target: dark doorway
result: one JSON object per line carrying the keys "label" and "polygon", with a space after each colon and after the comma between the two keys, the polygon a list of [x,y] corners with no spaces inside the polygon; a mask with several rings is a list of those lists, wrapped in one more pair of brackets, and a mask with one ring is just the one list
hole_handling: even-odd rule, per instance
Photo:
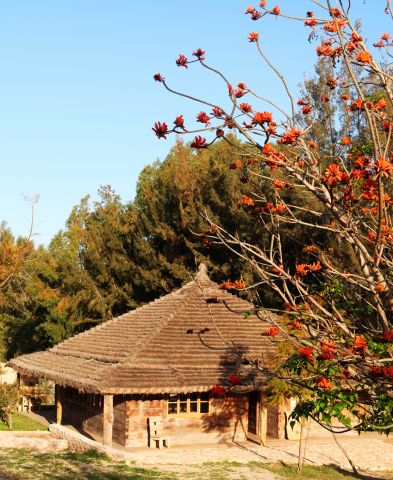
{"label": "dark doorway", "polygon": [[247,437],[251,440],[259,443],[261,442],[260,433],[259,417],[260,417],[259,413],[260,407],[260,392],[255,391],[249,393],[248,404],[248,422]]}

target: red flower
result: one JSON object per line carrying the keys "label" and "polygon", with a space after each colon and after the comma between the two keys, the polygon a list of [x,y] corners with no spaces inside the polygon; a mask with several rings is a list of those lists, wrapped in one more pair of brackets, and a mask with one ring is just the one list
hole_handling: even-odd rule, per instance
{"label": "red flower", "polygon": [[229,168],[232,169],[238,169],[242,167],[243,166],[242,161],[238,159],[236,162],[232,163],[231,163]]}
{"label": "red flower", "polygon": [[341,12],[338,8],[334,7],[336,8],[332,8],[330,12],[332,17],[340,18],[342,17],[342,13]]}
{"label": "red flower", "polygon": [[183,115],[180,115],[176,117],[174,123],[176,127],[180,128],[185,131],[186,131],[185,127],[184,126],[184,120]]}
{"label": "red flower", "polygon": [[269,328],[266,333],[267,336],[271,336],[273,337],[278,335],[279,333],[279,329],[277,327],[273,326]]}
{"label": "red flower", "polygon": [[155,73],[153,77],[155,81],[162,82],[164,81],[164,77],[159,73]]}
{"label": "red flower", "polygon": [[230,374],[228,377],[228,382],[232,385],[239,385],[240,383],[240,379],[238,375],[236,374]]}
{"label": "red flower", "polygon": [[252,110],[252,106],[247,103],[241,103],[239,106],[240,110],[246,113],[250,113]]}
{"label": "red flower", "polygon": [[233,288],[232,283],[229,279],[225,281],[221,284],[219,286],[220,289],[226,289],[228,290]]}
{"label": "red flower", "polygon": [[204,54],[205,56],[205,51],[203,51],[203,50],[199,48],[193,52],[192,55],[197,57],[199,60],[203,60],[205,59]]}
{"label": "red flower", "polygon": [[375,103],[374,107],[376,110],[380,110],[385,108],[387,107],[387,103],[385,99],[380,99]]}
{"label": "red flower", "polygon": [[188,68],[187,63],[188,62],[187,57],[181,54],[179,54],[179,56],[177,60],[176,61],[177,66],[181,66],[187,68]]}
{"label": "red flower", "polygon": [[347,367],[345,367],[342,372],[341,377],[341,378],[346,379],[348,379],[350,376],[350,372]]}
{"label": "red flower", "polygon": [[393,380],[393,366],[384,366],[386,367],[382,367],[382,372],[385,377],[391,380]]}
{"label": "red flower", "polygon": [[357,100],[352,101],[350,107],[349,106],[350,111],[359,111],[364,110],[364,107],[363,102],[361,98],[355,99]]}
{"label": "red flower", "polygon": [[280,203],[276,205],[275,209],[276,213],[281,213],[285,212],[286,208],[286,206],[284,204]]}
{"label": "red flower", "polygon": [[200,136],[196,136],[191,144],[191,147],[196,148],[207,148],[206,139]]}
{"label": "red flower", "polygon": [[318,387],[324,389],[329,390],[333,388],[333,386],[330,382],[326,377],[320,377],[317,379],[317,383],[316,383]]}
{"label": "red flower", "polygon": [[388,177],[393,173],[393,164],[388,161],[384,158],[383,157],[378,160],[375,163],[374,167],[377,171],[375,178],[378,178],[379,176]]}
{"label": "red flower", "polygon": [[304,132],[296,128],[292,128],[284,133],[282,137],[278,141],[278,143],[283,144],[293,144],[297,142],[301,135],[304,135]]}
{"label": "red flower", "polygon": [[307,264],[300,264],[296,265],[296,276],[304,277],[305,276],[309,273],[309,269]]}
{"label": "red flower", "polygon": [[383,33],[380,38],[385,41],[389,41],[392,37],[393,36],[389,33]]}
{"label": "red flower", "polygon": [[307,360],[312,361],[313,359],[313,354],[312,356],[313,348],[311,347],[302,347],[304,348],[300,348],[298,351],[299,356]]}
{"label": "red flower", "polygon": [[327,81],[326,85],[332,90],[336,88],[337,84],[337,79],[332,76],[329,76],[327,80]]}
{"label": "red flower", "polygon": [[210,118],[205,112],[200,112],[197,116],[197,122],[206,124],[207,125],[211,125]]}
{"label": "red flower", "polygon": [[223,111],[218,107],[213,107],[212,111],[212,115],[217,117],[221,117],[223,115]]}
{"label": "red flower", "polygon": [[371,64],[372,59],[371,54],[367,51],[363,50],[358,53],[356,58],[359,62],[367,64]]}
{"label": "red flower", "polygon": [[325,345],[324,344],[321,348],[321,354],[319,358],[323,360],[330,360],[334,359],[335,356],[335,352],[333,348],[329,346]]}
{"label": "red flower", "polygon": [[262,13],[257,10],[250,5],[247,9],[246,8],[245,14],[249,14],[251,15],[251,19],[255,21],[262,17]]}
{"label": "red flower", "polygon": [[312,18],[307,19],[304,23],[305,26],[309,26],[310,27],[314,30],[314,28],[316,24],[316,19],[312,17]]}
{"label": "red flower", "polygon": [[278,15],[280,14],[280,10],[279,6],[275,6],[272,10],[272,12],[274,15]]}
{"label": "red flower", "polygon": [[265,112],[257,112],[254,116],[254,118],[252,122],[255,125],[259,124],[262,125],[265,123],[269,123],[273,121],[272,114],[271,112]]}
{"label": "red flower", "polygon": [[246,287],[246,285],[242,278],[239,279],[234,281],[232,285],[233,285],[233,288],[238,289],[245,289]]}
{"label": "red flower", "polygon": [[310,105],[304,105],[302,108],[302,113],[306,115],[311,113],[312,111],[312,106]]}
{"label": "red flower", "polygon": [[215,385],[211,390],[213,394],[220,396],[225,396],[225,389],[220,385]]}
{"label": "red flower", "polygon": [[162,138],[166,139],[166,135],[168,134],[168,127],[166,123],[156,122],[154,125],[154,127],[152,129],[156,135],[159,139]]}
{"label": "red flower", "polygon": [[343,182],[344,183],[348,181],[348,177],[346,173],[341,171],[338,165],[333,163],[334,164],[329,165],[325,172],[324,176],[322,178],[323,182],[327,184],[327,185],[331,187],[335,185],[337,183]]}
{"label": "red flower", "polygon": [[253,42],[257,41],[259,37],[259,33],[255,32],[250,32],[248,38],[249,42]]}
{"label": "red flower", "polygon": [[341,138],[341,145],[343,145],[347,146],[351,145],[351,139],[347,136],[345,136]]}
{"label": "red flower", "polygon": [[244,90],[239,88],[240,89],[235,90],[234,94],[236,98],[240,98],[246,94],[248,92]]}
{"label": "red flower", "polygon": [[393,342],[393,330],[388,330],[383,333],[383,340],[386,342]]}
{"label": "red flower", "polygon": [[254,22],[255,21],[261,18],[262,17],[262,13],[258,11],[255,8],[251,14],[251,18]]}
{"label": "red flower", "polygon": [[280,263],[278,266],[273,268],[272,271],[274,273],[278,275],[282,275],[283,267],[282,263],[281,265]]}
{"label": "red flower", "polygon": [[254,200],[250,197],[246,195],[243,195],[241,199],[238,201],[238,205],[246,205],[250,206],[254,205]]}
{"label": "red flower", "polygon": [[353,341],[353,349],[352,349],[354,353],[358,353],[363,354],[365,349],[366,349],[367,345],[365,338],[362,336],[355,336],[354,340]]}

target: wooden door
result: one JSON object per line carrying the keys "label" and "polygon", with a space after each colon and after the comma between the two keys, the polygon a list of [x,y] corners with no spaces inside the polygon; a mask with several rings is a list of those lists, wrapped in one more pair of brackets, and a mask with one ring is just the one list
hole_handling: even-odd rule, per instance
{"label": "wooden door", "polygon": [[264,444],[266,439],[266,430],[267,426],[266,422],[267,418],[266,411],[266,406],[262,405],[262,401],[261,397],[262,395],[259,391],[249,392],[248,403],[248,419],[247,438],[259,444]]}
{"label": "wooden door", "polygon": [[258,412],[259,408],[260,398],[259,392],[254,391],[249,393],[248,402],[248,425],[247,438],[253,441],[260,443],[259,432],[259,418]]}

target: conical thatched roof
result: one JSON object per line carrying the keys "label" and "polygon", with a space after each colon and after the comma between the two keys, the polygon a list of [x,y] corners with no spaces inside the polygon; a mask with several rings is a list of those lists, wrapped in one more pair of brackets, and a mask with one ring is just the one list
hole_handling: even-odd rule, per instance
{"label": "conical thatched roof", "polygon": [[274,345],[270,339],[261,335],[270,325],[253,315],[245,317],[242,313],[251,309],[251,304],[220,289],[218,285],[208,278],[205,268],[202,264],[195,279],[178,290],[155,301],[75,336],[46,351],[23,355],[12,360],[8,363],[21,374],[49,379],[61,385],[67,385],[89,392],[121,394],[134,393],[171,393],[210,390],[215,384],[223,382],[230,373],[238,373],[250,383],[259,384],[265,380],[260,377],[256,378],[242,363],[231,347],[235,345],[249,356],[264,364],[271,362],[274,354]]}

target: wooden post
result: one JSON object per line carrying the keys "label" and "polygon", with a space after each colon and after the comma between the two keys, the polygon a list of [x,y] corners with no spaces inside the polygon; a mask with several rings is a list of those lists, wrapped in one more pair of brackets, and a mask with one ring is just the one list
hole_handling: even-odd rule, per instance
{"label": "wooden post", "polygon": [[267,430],[267,401],[266,396],[265,394],[261,392],[260,395],[260,437],[262,445],[266,446]]}
{"label": "wooden post", "polygon": [[113,395],[104,395],[103,408],[103,445],[111,447],[112,445],[112,437],[114,417],[113,408]]}
{"label": "wooden post", "polygon": [[61,425],[62,421],[63,406],[62,403],[62,388],[60,385],[56,385],[56,423],[60,425]]}

